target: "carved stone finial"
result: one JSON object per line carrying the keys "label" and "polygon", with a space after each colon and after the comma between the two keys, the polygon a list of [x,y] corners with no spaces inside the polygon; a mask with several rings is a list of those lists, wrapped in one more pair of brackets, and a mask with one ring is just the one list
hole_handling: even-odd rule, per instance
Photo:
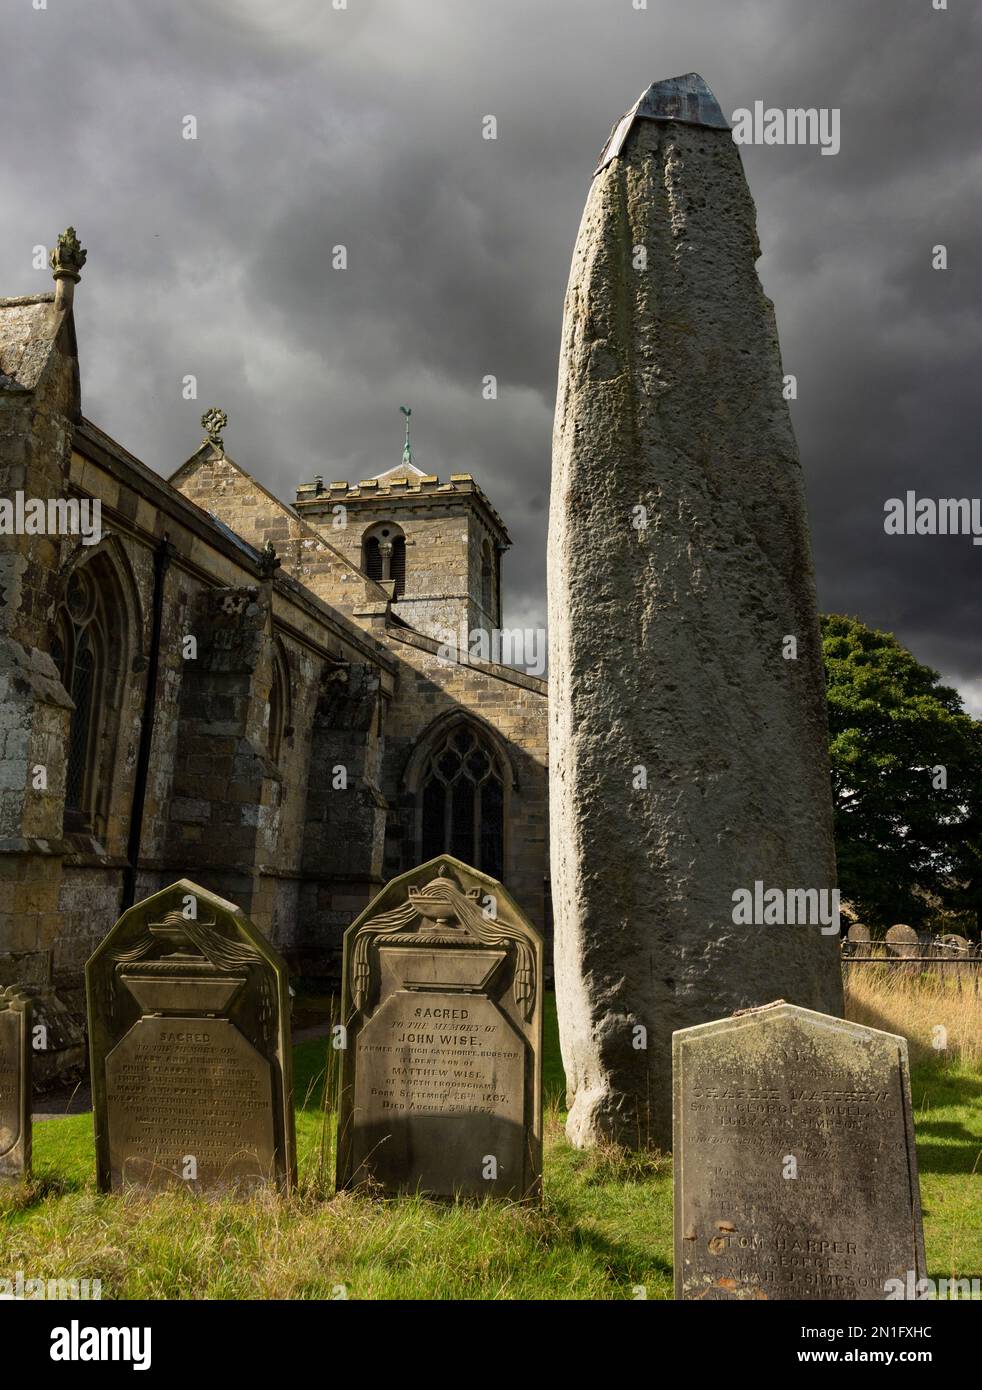
{"label": "carved stone finial", "polygon": [[218,450],[224,454],[224,447],[222,437],[222,432],[228,423],[228,416],[224,411],[216,407],[211,407],[201,416],[201,423],[206,432],[207,440]]}
{"label": "carved stone finial", "polygon": [[87,258],[87,252],[81,245],[73,227],[69,228],[58,236],[55,248],[50,252],[49,263],[55,281],[67,278],[76,284],[80,278],[80,272]]}
{"label": "carved stone finial", "polygon": [[276,569],[280,567],[282,563],[271,540],[267,540],[260,554],[259,566],[261,577],[265,580],[271,579]]}

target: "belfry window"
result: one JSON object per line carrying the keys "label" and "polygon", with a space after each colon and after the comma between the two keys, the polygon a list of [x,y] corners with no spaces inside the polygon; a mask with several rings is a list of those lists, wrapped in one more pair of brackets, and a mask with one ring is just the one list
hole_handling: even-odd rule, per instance
{"label": "belfry window", "polygon": [[393,581],[393,598],[399,599],[405,591],[406,571],[406,553],[405,538],[400,528],[393,523],[378,523],[363,538],[362,568],[371,579],[382,582]]}
{"label": "belfry window", "polygon": [[503,876],[504,818],[504,772],[497,754],[475,729],[458,725],[435,743],[425,764],[421,778],[422,824],[422,859],[427,860],[447,852],[497,879]]}
{"label": "belfry window", "polygon": [[391,577],[394,582],[394,597],[398,599],[404,593],[406,573],[406,556],[405,539],[402,535],[393,537],[391,560],[390,565]]}
{"label": "belfry window", "polygon": [[374,536],[368,536],[364,543],[364,569],[370,578],[377,581],[382,579],[383,575],[382,557],[378,538]]}

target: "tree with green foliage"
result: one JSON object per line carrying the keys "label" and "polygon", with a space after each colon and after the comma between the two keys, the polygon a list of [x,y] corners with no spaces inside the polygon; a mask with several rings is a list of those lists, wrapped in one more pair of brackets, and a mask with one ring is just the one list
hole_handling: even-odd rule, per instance
{"label": "tree with green foliage", "polygon": [[977,927],[982,923],[982,725],[965,712],[958,691],[941,684],[938,673],[921,664],[890,634],[871,629],[855,619],[831,614],[821,619],[827,689],[835,833],[840,890],[871,926],[884,926],[900,920],[917,926],[931,916],[929,893],[951,908],[970,913]]}

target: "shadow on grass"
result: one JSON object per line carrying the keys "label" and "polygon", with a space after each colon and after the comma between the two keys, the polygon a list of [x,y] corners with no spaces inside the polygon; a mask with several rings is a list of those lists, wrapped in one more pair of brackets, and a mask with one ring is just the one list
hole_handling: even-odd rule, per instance
{"label": "shadow on grass", "polygon": [[592,1225],[585,1223],[582,1212],[566,1199],[550,1197],[546,1211],[559,1222],[558,1244],[564,1244],[571,1249],[587,1251],[599,1258],[613,1281],[633,1286],[642,1285],[656,1271],[672,1281],[673,1267],[671,1261],[625,1242],[612,1239]]}
{"label": "shadow on grass", "polygon": [[[925,1064],[917,1068],[912,1075],[912,1095],[919,1170],[923,1173],[966,1174],[982,1171],[982,1080],[961,1074],[953,1074],[941,1065]],[[963,1118],[950,1118],[945,1112],[956,1110],[979,1118],[978,1124],[970,1129]]]}
{"label": "shadow on grass", "polygon": [[602,1258],[613,1279],[635,1286],[644,1284],[653,1270],[665,1276],[670,1284],[673,1279],[673,1263],[650,1253],[637,1251],[608,1239],[594,1229],[577,1225],[570,1233],[577,1245]]}

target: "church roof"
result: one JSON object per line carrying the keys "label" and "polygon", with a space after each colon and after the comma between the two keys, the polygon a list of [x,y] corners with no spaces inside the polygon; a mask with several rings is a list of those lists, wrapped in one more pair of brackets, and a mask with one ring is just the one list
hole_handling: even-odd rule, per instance
{"label": "church roof", "polygon": [[207,514],[223,534],[237,547],[241,550],[255,563],[259,563],[262,557],[261,552],[228,526],[216,513],[208,510]]}
{"label": "church roof", "polygon": [[376,475],[371,475],[373,479],[380,482],[399,477],[409,477],[424,478],[429,476],[412,462],[404,461],[391,467]]}

